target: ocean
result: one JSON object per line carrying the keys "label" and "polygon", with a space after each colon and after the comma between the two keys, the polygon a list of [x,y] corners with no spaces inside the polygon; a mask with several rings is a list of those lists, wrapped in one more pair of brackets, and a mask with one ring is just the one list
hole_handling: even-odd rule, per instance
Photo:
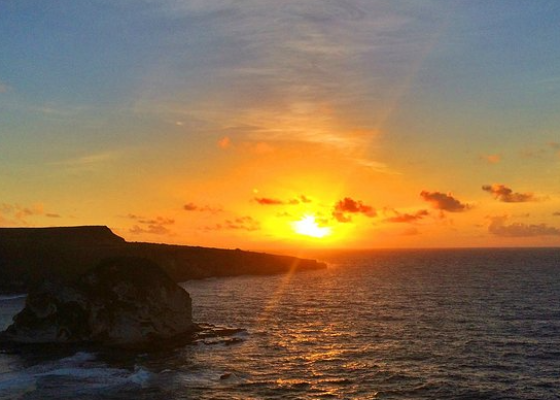
{"label": "ocean", "polygon": [[[321,256],[330,264],[327,269],[272,276],[248,276],[191,281],[181,284],[193,297],[193,313],[196,321],[247,330],[236,335],[237,341],[214,339],[170,350],[142,353],[121,351],[53,349],[17,354],[0,354],[0,399],[373,399],[560,399],[560,249],[479,249],[475,250],[415,250],[330,253]],[[0,329],[4,329],[23,304],[24,297],[0,297]]]}

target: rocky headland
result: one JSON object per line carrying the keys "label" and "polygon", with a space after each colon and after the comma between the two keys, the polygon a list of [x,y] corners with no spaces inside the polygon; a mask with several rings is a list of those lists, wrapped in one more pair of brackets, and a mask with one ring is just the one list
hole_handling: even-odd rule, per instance
{"label": "rocky headland", "polygon": [[46,280],[33,287],[28,295],[24,309],[14,317],[13,322],[5,331],[0,333],[0,343],[15,345],[24,344],[40,345],[45,344],[66,344],[137,347],[148,346],[152,347],[158,343],[189,340],[198,327],[192,320],[191,299],[188,293],[171,279],[164,271],[151,261],[139,258],[120,257],[106,260],[71,282],[63,282],[55,280]]}
{"label": "rocky headland", "polygon": [[34,228],[0,228],[0,293],[17,293],[28,292],[30,287],[46,279],[72,280],[99,264],[106,259],[121,257],[133,257],[144,258],[157,264],[176,282],[213,277],[220,277],[250,274],[274,274],[297,270],[326,268],[325,264],[312,260],[247,251],[149,243],[127,242],[104,226],[82,226],[78,227]]}

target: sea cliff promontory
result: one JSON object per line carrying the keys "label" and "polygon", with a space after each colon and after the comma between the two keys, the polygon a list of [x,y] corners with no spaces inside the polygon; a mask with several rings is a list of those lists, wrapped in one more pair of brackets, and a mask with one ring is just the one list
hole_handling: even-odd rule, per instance
{"label": "sea cliff promontory", "polygon": [[30,286],[46,278],[72,279],[100,263],[103,259],[118,257],[140,257],[156,262],[175,282],[213,277],[220,277],[250,274],[276,274],[293,270],[325,268],[325,264],[312,260],[286,256],[246,251],[178,245],[132,242],[128,242],[114,233],[107,226],[80,226],[76,227],[34,228],[0,228],[0,293],[26,292]]}

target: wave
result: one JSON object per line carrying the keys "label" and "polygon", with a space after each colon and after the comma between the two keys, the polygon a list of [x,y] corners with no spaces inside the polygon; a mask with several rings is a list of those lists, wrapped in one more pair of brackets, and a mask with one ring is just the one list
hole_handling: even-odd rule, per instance
{"label": "wave", "polygon": [[27,294],[19,294],[15,295],[0,295],[0,301],[6,301],[18,299],[22,299],[27,297]]}

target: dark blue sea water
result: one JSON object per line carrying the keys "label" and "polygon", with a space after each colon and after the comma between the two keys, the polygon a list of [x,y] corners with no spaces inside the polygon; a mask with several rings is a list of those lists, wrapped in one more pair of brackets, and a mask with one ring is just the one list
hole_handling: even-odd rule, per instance
{"label": "dark blue sea water", "polygon": [[[560,399],[560,249],[535,250],[470,250],[382,251],[323,255],[330,262],[329,269],[287,275],[226,278],[187,282],[182,285],[192,294],[196,321],[247,329],[240,343],[229,346],[219,340],[153,353],[136,353],[70,350],[18,355],[0,354],[0,399]],[[0,328],[4,328],[24,300],[20,298],[0,300]]]}

